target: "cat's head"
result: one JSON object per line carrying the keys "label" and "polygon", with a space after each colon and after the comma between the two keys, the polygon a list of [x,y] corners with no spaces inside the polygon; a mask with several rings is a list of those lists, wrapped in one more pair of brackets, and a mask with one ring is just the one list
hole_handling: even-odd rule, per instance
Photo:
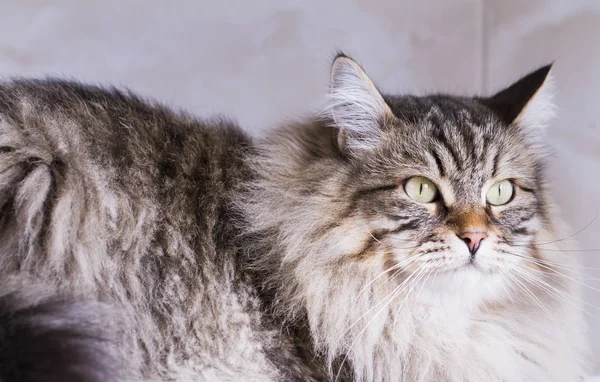
{"label": "cat's head", "polygon": [[[363,69],[347,56],[340,55],[332,62],[331,91],[325,121],[289,126],[274,133],[260,146],[253,167],[260,173],[245,206],[252,230],[267,243],[268,253],[254,259],[260,267],[270,267],[277,290],[289,305],[306,309],[312,325],[320,325],[327,319],[328,309],[334,309],[341,327],[369,309],[380,299],[409,291],[417,284],[423,297],[458,295],[463,304],[508,300],[514,278],[523,282],[521,270],[535,268],[542,254],[535,245],[552,234],[551,207],[544,182],[544,130],[553,115],[550,65],[538,69],[492,97],[462,97],[439,95],[419,97],[382,95]],[[351,304],[353,312],[344,313],[339,307]]]}
{"label": "cat's head", "polygon": [[433,287],[462,289],[465,284],[480,290],[485,289],[484,282],[494,295],[493,285],[514,274],[515,267],[526,266],[539,255],[535,245],[541,231],[549,225],[549,213],[543,172],[544,150],[544,128],[553,116],[552,89],[549,64],[524,77],[506,89],[489,98],[473,98],[439,95],[423,97],[391,96],[382,95],[360,66],[350,58],[340,54],[334,61],[331,74],[330,121],[335,131],[336,146],[351,170],[344,186],[353,198],[351,213],[369,232],[359,239],[364,245],[349,257],[365,259],[383,252],[383,269],[395,268],[409,275],[422,273],[437,281]]}

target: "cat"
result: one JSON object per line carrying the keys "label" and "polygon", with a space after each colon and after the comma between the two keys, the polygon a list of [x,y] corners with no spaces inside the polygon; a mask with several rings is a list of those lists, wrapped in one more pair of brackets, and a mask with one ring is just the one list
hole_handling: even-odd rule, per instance
{"label": "cat", "polygon": [[587,375],[590,363],[576,273],[568,271],[576,260],[558,246],[567,232],[558,219],[545,180],[545,129],[553,117],[551,66],[543,66],[491,97],[463,97],[439,94],[419,97],[383,95],[357,62],[340,53],[331,64],[331,88],[325,112],[304,121],[273,129],[264,139],[253,139],[227,118],[201,120],[123,91],[55,79],[38,80],[18,79],[0,84],[0,381],[575,381]]}

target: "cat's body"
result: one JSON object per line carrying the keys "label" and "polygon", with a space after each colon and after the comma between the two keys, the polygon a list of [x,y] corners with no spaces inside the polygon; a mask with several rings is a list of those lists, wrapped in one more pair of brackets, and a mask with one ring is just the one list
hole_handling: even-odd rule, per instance
{"label": "cat's body", "polygon": [[[173,376],[183,380],[198,378],[204,373],[214,380],[223,380],[222,372],[235,376],[269,372],[264,353],[273,333],[261,327],[257,298],[240,273],[234,241],[237,235],[227,205],[231,192],[249,173],[242,160],[250,142],[237,127],[227,122],[200,123],[183,116],[177,116],[157,106],[148,106],[134,98],[115,91],[109,92],[57,81],[7,84],[0,90],[2,109],[1,135],[3,177],[2,182],[3,207],[2,246],[4,250],[2,258],[2,276],[26,272],[43,285],[56,285],[67,294],[81,299],[107,301],[127,315],[126,321],[132,320],[118,349],[132,366],[148,361],[144,368],[153,375]],[[44,224],[53,228],[44,232]]]}
{"label": "cat's body", "polygon": [[[431,271],[398,273],[394,270],[410,260],[394,258],[424,244],[435,255],[435,242],[459,253],[447,239],[431,237],[445,218],[471,198],[468,184],[486,181],[478,174],[490,163],[502,168],[502,149],[492,149],[495,143],[525,150],[528,144],[492,132],[503,122],[490,116],[493,103],[447,97],[386,99],[398,117],[427,128],[424,137],[455,129],[445,139],[456,149],[413,165],[395,156],[419,157],[390,136],[370,154],[371,137],[344,125],[370,116],[333,113],[342,134],[319,119],[279,130],[262,142],[254,142],[228,121],[199,121],[122,93],[60,81],[16,81],[0,85],[0,324],[6,336],[0,338],[0,380],[142,380],[216,381],[237,380],[328,380],[339,376],[339,380],[468,381],[574,381],[588,371],[581,311],[531,285],[535,299],[522,291],[499,293],[497,287],[509,288],[490,266],[476,270],[457,268],[446,274]],[[443,189],[445,215],[439,215],[441,206],[411,206],[383,180],[397,175],[390,168],[421,169],[412,175],[428,174],[424,166],[438,163],[448,183],[466,176],[465,189],[453,196]],[[535,249],[535,258],[563,264],[573,261],[563,252],[545,252],[534,245],[560,238],[544,193],[535,200],[537,220],[518,234],[532,239],[519,247]],[[540,267],[535,271],[561,293],[577,296],[576,283]],[[511,153],[520,163],[524,189],[530,189],[538,163],[533,154]],[[518,226],[526,220],[516,211],[486,223]],[[55,362],[40,363],[28,375],[21,368],[45,357]],[[401,236],[423,225],[430,235]],[[410,131],[402,135],[414,147],[420,136]],[[445,160],[464,164],[455,174]],[[489,256],[491,249],[482,245],[479,256]],[[469,145],[480,141],[487,147],[471,150]],[[40,352],[22,344],[40,342]],[[444,223],[444,230],[464,223]],[[372,103],[370,112],[386,105]],[[398,217],[399,207],[408,215]]]}

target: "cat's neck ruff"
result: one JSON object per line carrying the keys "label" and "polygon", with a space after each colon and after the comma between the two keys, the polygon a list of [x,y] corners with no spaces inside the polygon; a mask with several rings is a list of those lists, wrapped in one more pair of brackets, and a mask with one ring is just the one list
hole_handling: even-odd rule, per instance
{"label": "cat's neck ruff", "polygon": [[[549,370],[556,370],[556,358],[571,359],[580,352],[585,342],[581,335],[582,319],[578,312],[563,314],[565,307],[559,300],[540,297],[537,302],[528,296],[496,299],[484,293],[481,283],[490,282],[490,276],[468,268],[462,274],[424,277],[409,288],[402,288],[402,279],[390,281],[390,277],[380,277],[373,281],[377,274],[367,276],[367,269],[339,269],[340,273],[354,273],[353,283],[347,279],[332,289],[327,283],[320,283],[314,274],[300,288],[306,293],[295,301],[304,301],[314,342],[319,350],[328,355],[332,375],[336,376],[341,360],[351,369],[358,380],[397,380],[400,376],[406,381],[453,380],[495,380],[518,381],[544,380]],[[566,362],[559,368],[565,372],[556,374],[554,381],[564,381],[580,367]],[[323,278],[335,278],[325,271]]]}

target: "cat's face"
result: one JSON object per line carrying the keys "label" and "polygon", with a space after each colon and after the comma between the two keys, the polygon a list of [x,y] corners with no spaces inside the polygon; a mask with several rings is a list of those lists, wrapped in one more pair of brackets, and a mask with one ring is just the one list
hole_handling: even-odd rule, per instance
{"label": "cat's face", "polygon": [[338,143],[352,169],[344,186],[353,199],[354,218],[369,231],[369,237],[353,259],[360,261],[383,254],[383,268],[403,282],[424,284],[431,292],[453,290],[463,293],[467,289],[483,298],[497,297],[523,269],[532,269],[539,254],[535,247],[540,232],[549,219],[542,170],[542,158],[536,136],[548,110],[547,96],[541,92],[549,68],[543,68],[491,99],[474,99],[440,96],[424,97],[381,97],[359,66],[342,56],[335,62],[332,81],[334,91],[332,112],[338,133]]}
{"label": "cat's face", "polygon": [[513,273],[512,267],[527,265],[527,260],[521,257],[531,257],[537,255],[531,245],[546,219],[544,188],[539,160],[528,148],[519,132],[493,121],[474,117],[466,107],[456,115],[455,104],[446,105],[447,99],[440,98],[432,100],[419,100],[432,110],[420,119],[412,122],[397,120],[389,121],[383,133],[384,144],[353,159],[356,169],[347,185],[355,190],[357,211],[366,222],[374,237],[366,246],[369,251],[389,251],[386,267],[399,266],[407,276],[412,273],[428,275],[431,281],[445,279],[449,282],[469,282],[468,278],[478,280],[489,276],[493,279]]}

